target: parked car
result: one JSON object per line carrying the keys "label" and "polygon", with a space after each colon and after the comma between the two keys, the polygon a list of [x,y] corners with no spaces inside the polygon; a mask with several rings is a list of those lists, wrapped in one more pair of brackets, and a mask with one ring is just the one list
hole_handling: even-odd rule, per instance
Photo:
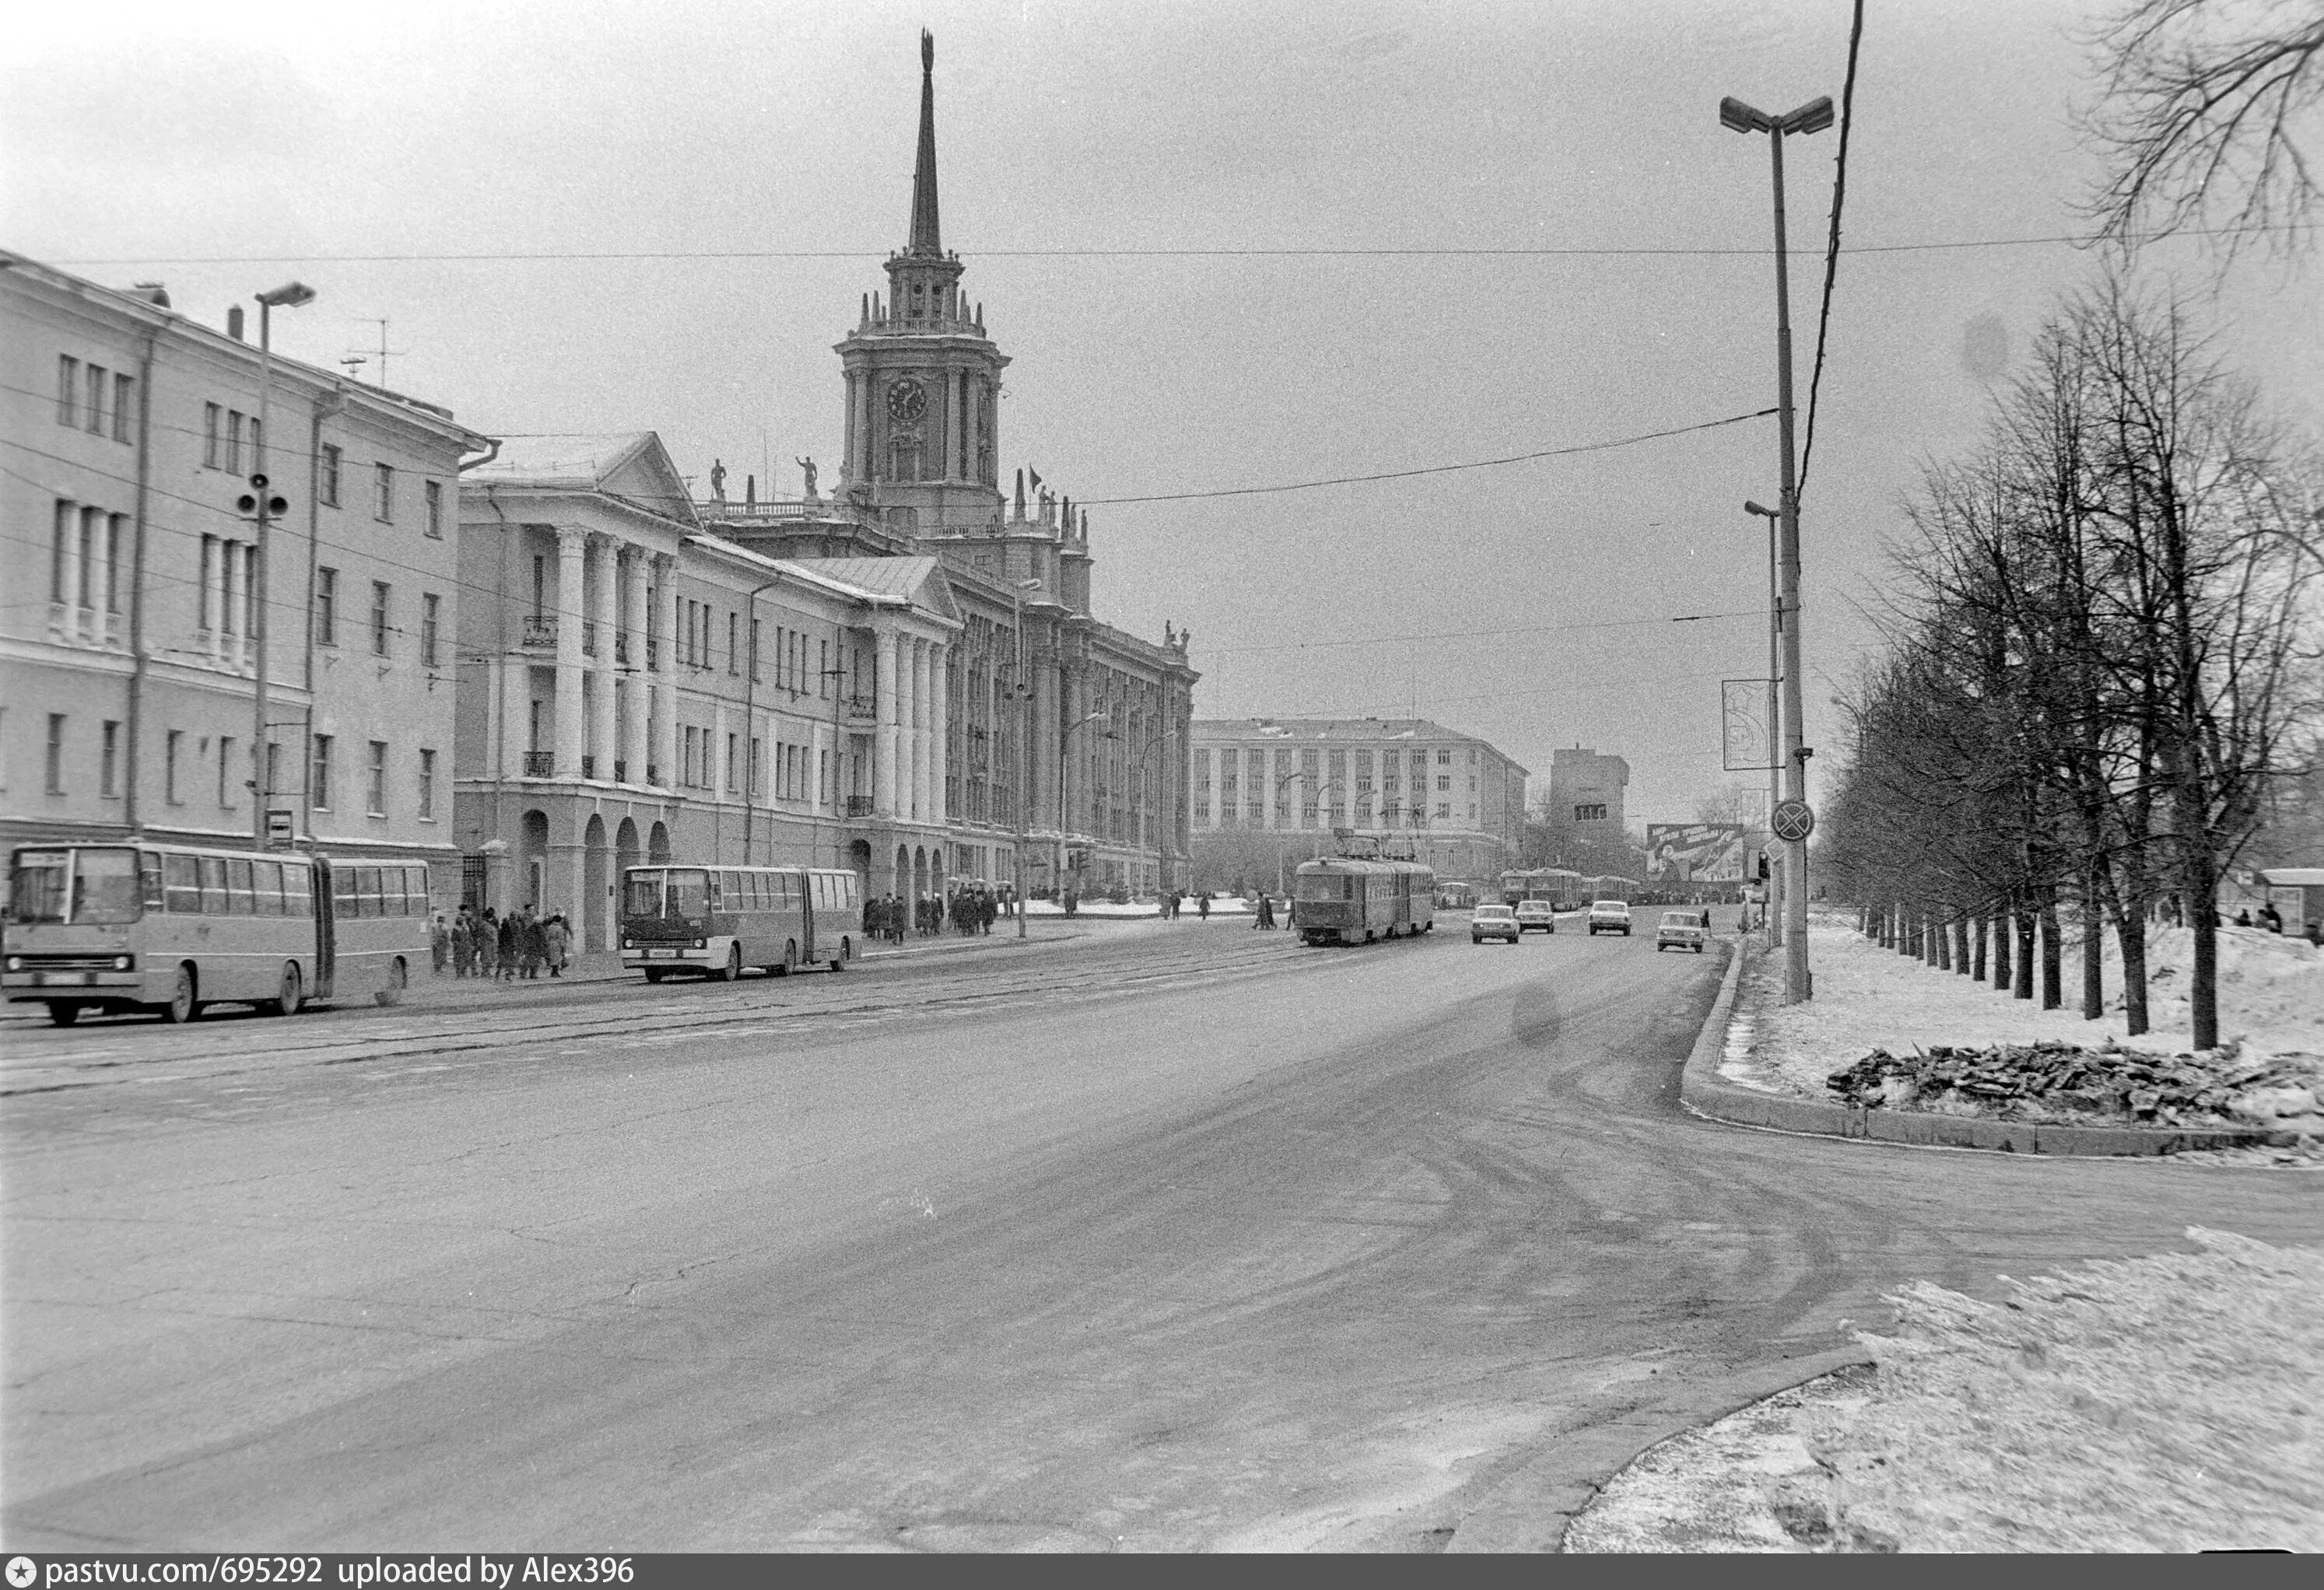
{"label": "parked car", "polygon": [[1691,949],[1697,953],[1704,952],[1708,933],[1708,912],[1697,910],[1671,910],[1664,912],[1657,928],[1655,948],[1658,953],[1666,947]]}
{"label": "parked car", "polygon": [[1518,902],[1514,908],[1520,933],[1537,929],[1545,933],[1555,933],[1554,908],[1551,901],[1529,899]]}
{"label": "parked car", "polygon": [[1628,937],[1632,931],[1632,922],[1628,902],[1616,899],[1593,901],[1589,908],[1586,924],[1589,933],[1593,936],[1601,932],[1616,932]]}
{"label": "parked car", "polygon": [[1505,904],[1480,904],[1475,908],[1471,920],[1471,943],[1481,942],[1489,938],[1501,938],[1513,944],[1518,942],[1522,930],[1514,908]]}

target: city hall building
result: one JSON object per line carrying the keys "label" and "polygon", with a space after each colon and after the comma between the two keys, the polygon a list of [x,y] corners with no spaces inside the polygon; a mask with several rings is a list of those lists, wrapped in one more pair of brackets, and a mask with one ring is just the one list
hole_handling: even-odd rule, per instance
{"label": "city hall building", "polygon": [[1425,719],[1254,719],[1195,721],[1187,797],[1193,833],[1203,872],[1243,873],[1278,855],[1292,862],[1351,848],[1364,853],[1410,857],[1429,864],[1443,878],[1482,882],[1516,865],[1522,834],[1527,771],[1485,741]]}

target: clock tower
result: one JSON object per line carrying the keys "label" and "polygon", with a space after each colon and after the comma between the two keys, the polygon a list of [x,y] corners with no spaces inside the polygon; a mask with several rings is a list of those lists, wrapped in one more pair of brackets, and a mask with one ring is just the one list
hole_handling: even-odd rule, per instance
{"label": "clock tower", "polygon": [[923,83],[908,243],[887,260],[888,292],[865,295],[858,326],[835,349],[842,356],[847,401],[843,490],[845,496],[877,508],[909,510],[911,533],[924,538],[994,533],[1001,522],[1003,499],[998,485],[1000,376],[1008,360],[984,334],[981,305],[972,306],[959,290],[964,262],[941,246],[933,104],[933,39],[922,32]]}

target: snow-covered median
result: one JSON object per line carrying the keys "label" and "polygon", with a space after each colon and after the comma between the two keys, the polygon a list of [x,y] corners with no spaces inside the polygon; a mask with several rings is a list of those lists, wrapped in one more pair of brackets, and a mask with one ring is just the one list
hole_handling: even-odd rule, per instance
{"label": "snow-covered median", "polygon": [[[1829,1102],[1831,1075],[1878,1050],[1901,1057],[1920,1050],[2066,1043],[2098,1051],[2111,1044],[2216,1071],[2231,1103],[2221,1113],[2297,1130],[2324,1127],[2324,950],[2300,941],[2250,929],[2221,929],[2218,984],[2220,1029],[2234,1051],[2179,1062],[2192,1043],[2185,996],[2193,935],[2183,928],[2159,933],[2151,949],[2150,1013],[2155,1030],[2131,1040],[2121,1011],[2119,970],[2110,958],[2105,969],[2110,1009],[2098,1020],[2084,1020],[2073,1007],[2049,1011],[1976,979],[1881,948],[1855,931],[1852,919],[1834,914],[1812,918],[1809,942],[1815,997],[1797,1006],[1782,1004],[1782,963],[1779,956],[1759,956],[1744,974],[1720,1074],[1741,1085]],[[1894,1100],[1959,1113],[1980,1108],[1974,1098],[1955,1093],[1944,1098]],[[2062,988],[2079,1004],[2080,960],[2068,957]]]}

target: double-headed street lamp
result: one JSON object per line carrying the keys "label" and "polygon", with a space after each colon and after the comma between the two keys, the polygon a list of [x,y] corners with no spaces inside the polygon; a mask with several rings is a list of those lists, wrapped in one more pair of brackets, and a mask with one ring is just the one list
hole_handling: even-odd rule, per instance
{"label": "double-headed street lamp", "polygon": [[255,529],[253,555],[252,622],[255,675],[252,752],[253,832],[254,847],[265,849],[269,837],[269,804],[272,793],[268,765],[269,660],[268,573],[270,522],[289,505],[274,490],[267,466],[265,448],[271,431],[271,311],[273,307],[297,308],[314,300],[315,290],[294,280],[254,296],[260,309],[261,372],[258,427],[253,450],[254,464],[249,492],[239,500],[243,509],[254,518]]}
{"label": "double-headed street lamp", "polygon": [[[1720,122],[1735,133],[1768,133],[1772,153],[1776,294],[1780,476],[1778,621],[1780,625],[1781,786],[1787,801],[1803,804],[1805,792],[1801,673],[1800,567],[1786,235],[1783,181],[1783,144],[1785,134],[1811,134],[1831,126],[1835,115],[1830,97],[1821,97],[1778,118],[1729,97],[1720,102]],[[1784,840],[1784,1003],[1801,1003],[1812,996],[1806,942],[1806,850],[1804,837]]]}

